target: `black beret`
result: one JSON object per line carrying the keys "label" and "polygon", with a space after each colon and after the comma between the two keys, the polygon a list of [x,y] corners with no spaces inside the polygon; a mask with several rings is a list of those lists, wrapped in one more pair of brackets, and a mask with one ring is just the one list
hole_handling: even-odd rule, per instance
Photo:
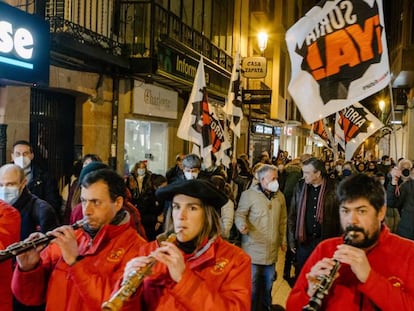
{"label": "black beret", "polygon": [[81,183],[85,176],[89,173],[100,169],[109,168],[108,165],[105,164],[101,162],[96,161],[92,161],[94,162],[91,162],[84,167],[82,169],[80,173],[79,178],[80,183]]}
{"label": "black beret", "polygon": [[178,194],[182,194],[193,197],[198,198],[204,203],[213,206],[219,213],[222,206],[227,203],[228,197],[222,192],[216,188],[213,184],[206,180],[200,179],[191,179],[193,180],[178,181],[167,185],[167,186],[157,189],[156,194],[157,198],[168,201],[172,201],[173,197]]}

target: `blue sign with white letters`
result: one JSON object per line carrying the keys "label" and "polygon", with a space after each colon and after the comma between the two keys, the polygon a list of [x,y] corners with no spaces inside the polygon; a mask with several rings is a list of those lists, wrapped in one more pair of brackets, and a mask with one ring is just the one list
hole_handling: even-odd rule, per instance
{"label": "blue sign with white letters", "polygon": [[48,85],[49,81],[49,59],[50,41],[49,24],[44,20],[13,7],[3,2],[0,2],[0,83],[4,84],[20,82],[38,85]]}

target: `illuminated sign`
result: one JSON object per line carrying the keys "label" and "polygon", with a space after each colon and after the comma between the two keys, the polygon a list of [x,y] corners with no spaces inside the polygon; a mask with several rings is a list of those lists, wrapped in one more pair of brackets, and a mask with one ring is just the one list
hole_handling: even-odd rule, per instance
{"label": "illuminated sign", "polygon": [[242,75],[246,78],[256,78],[254,79],[262,78],[266,77],[267,71],[266,57],[260,57],[256,56],[254,57],[246,57],[242,59]]}
{"label": "illuminated sign", "polygon": [[252,132],[257,134],[272,135],[273,135],[273,127],[268,125],[257,123],[255,124],[254,124],[252,128]]}
{"label": "illuminated sign", "polygon": [[3,2],[0,2],[0,83],[7,83],[8,81],[35,84],[47,85],[49,81],[49,53],[50,43],[49,26],[47,22],[34,15],[29,14],[23,11],[13,7]]}

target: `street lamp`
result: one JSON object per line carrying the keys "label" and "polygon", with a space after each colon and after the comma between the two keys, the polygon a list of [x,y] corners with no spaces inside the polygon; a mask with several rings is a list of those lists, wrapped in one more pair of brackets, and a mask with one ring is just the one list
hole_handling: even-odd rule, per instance
{"label": "street lamp", "polygon": [[259,32],[257,36],[259,51],[260,49],[262,55],[267,46],[268,38],[268,34],[265,32]]}
{"label": "street lamp", "polygon": [[383,100],[381,100],[378,102],[379,108],[381,111],[381,122],[383,122],[384,115],[385,105],[385,101]]}

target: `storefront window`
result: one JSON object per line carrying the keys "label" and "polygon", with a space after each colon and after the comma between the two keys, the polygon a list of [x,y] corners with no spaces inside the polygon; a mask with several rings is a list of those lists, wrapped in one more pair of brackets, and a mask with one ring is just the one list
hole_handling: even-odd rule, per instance
{"label": "storefront window", "polygon": [[127,119],[125,125],[125,152],[126,164],[130,170],[135,163],[142,160],[147,160],[149,170],[154,173],[165,175],[167,168],[167,157],[168,153],[167,134],[167,123],[150,121],[137,120]]}

